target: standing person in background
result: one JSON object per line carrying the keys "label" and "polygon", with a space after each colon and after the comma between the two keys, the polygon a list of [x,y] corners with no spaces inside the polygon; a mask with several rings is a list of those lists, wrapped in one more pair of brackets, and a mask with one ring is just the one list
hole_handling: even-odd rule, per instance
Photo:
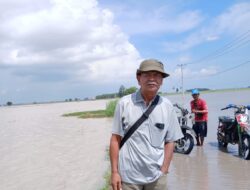
{"label": "standing person in background", "polygon": [[[159,61],[154,59],[150,59],[142,62],[136,74],[137,80],[140,87],[139,91],[121,98],[116,107],[110,143],[111,175],[111,181],[113,190],[167,190],[167,175],[173,155],[174,141],[175,141],[183,137],[178,121],[176,113],[171,102],[167,98],[156,95],[165,77],[169,76],[169,74],[165,73],[163,64]],[[146,118],[129,138],[125,143],[121,143],[131,127],[134,125],[143,114]],[[156,105],[153,110],[149,115],[143,113],[152,105]],[[123,144],[121,148],[119,147]]]}
{"label": "standing person in background", "polygon": [[204,139],[207,135],[207,128],[208,112],[208,108],[205,100],[204,100],[199,97],[200,95],[198,89],[193,89],[192,91],[192,95],[193,99],[190,104],[191,104],[191,112],[194,113],[195,117],[195,123],[193,126],[193,128],[196,133],[197,146],[203,146],[204,140]]}

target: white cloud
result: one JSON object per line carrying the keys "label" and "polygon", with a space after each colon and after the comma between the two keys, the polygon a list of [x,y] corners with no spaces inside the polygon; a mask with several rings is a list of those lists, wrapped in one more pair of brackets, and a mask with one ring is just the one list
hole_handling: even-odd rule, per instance
{"label": "white cloud", "polygon": [[246,3],[242,3],[236,4],[228,9],[225,13],[222,14],[215,20],[214,27],[217,29],[218,33],[226,32],[230,32],[236,34],[242,34],[242,32],[249,30],[250,12],[250,3],[248,2],[244,2]]}
{"label": "white cloud", "polygon": [[0,95],[5,96],[3,95],[7,94],[7,90],[4,89],[0,91]]}
{"label": "white cloud", "polygon": [[140,10],[134,10],[129,7],[121,9],[120,12],[117,13],[119,18],[119,24],[125,32],[131,35],[140,34],[164,33],[179,33],[188,31],[198,26],[202,22],[203,18],[199,11],[192,11],[174,12],[170,7],[167,6],[159,8],[150,8],[150,11]]}
{"label": "white cloud", "polygon": [[178,59],[181,64],[183,64],[190,63],[192,59],[190,55],[181,55]]}
{"label": "white cloud", "polygon": [[217,72],[216,68],[212,68],[214,67],[210,68],[212,67],[208,68],[204,68],[199,71],[201,72],[199,72],[201,76],[208,76],[216,74],[218,71]]}
{"label": "white cloud", "polygon": [[169,52],[173,52],[184,51],[192,48],[203,43],[220,39],[221,34],[222,35],[228,35],[232,34],[237,35],[241,34],[249,30],[250,12],[250,3],[245,2],[247,3],[242,3],[236,4],[229,8],[224,12],[218,16],[214,18],[205,26],[195,31],[184,39],[177,42],[173,42],[169,41],[164,43],[165,50]]}
{"label": "white cloud", "polygon": [[206,41],[214,41],[218,39],[219,39],[219,37],[214,35],[210,35],[212,36],[207,36]]}
{"label": "white cloud", "polygon": [[[55,0],[47,1],[43,4],[36,5],[37,1],[25,0],[23,5],[19,2],[19,6],[12,6],[14,1],[7,3],[0,3],[8,10],[1,14],[2,20],[0,24],[0,39],[2,42],[0,46],[0,54],[2,61],[0,64],[11,65],[13,70],[19,69],[19,75],[22,72],[21,67],[25,68],[36,65],[46,65],[47,68],[58,66],[58,70],[62,65],[64,69],[71,70],[69,78],[72,80],[89,81],[96,83],[105,81],[107,82],[114,81],[116,76],[127,77],[136,69],[139,58],[139,54],[133,45],[129,43],[128,38],[113,22],[113,13],[106,9],[100,9],[96,0],[73,0],[69,1],[65,0]],[[32,70],[25,69],[25,74],[29,71],[32,76]],[[10,10],[13,10],[18,14],[14,15]],[[32,6],[37,8],[32,10]],[[30,9],[25,6],[29,5]],[[12,15],[8,17],[5,15]]]}
{"label": "white cloud", "polygon": [[25,88],[17,88],[16,91],[18,93],[22,92],[24,89]]}
{"label": "white cloud", "polygon": [[181,78],[181,75],[184,74],[182,75],[186,78],[192,78],[197,79],[197,78],[210,76],[215,74],[218,73],[218,68],[216,67],[211,66],[209,67],[198,69],[190,69],[190,67],[184,67],[183,72],[182,70],[183,74],[182,72],[181,74],[181,69],[179,66],[176,70],[175,68],[174,72],[170,75],[176,78]]}

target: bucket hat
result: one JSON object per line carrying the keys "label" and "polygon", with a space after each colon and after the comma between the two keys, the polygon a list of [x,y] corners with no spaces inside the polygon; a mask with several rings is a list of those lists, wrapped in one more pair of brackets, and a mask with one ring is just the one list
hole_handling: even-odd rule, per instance
{"label": "bucket hat", "polygon": [[142,61],[139,67],[139,69],[137,69],[137,74],[141,74],[143,72],[151,71],[155,71],[160,72],[163,76],[163,78],[167,77],[170,75],[164,71],[164,67],[163,63],[155,59],[148,59],[143,61]]}

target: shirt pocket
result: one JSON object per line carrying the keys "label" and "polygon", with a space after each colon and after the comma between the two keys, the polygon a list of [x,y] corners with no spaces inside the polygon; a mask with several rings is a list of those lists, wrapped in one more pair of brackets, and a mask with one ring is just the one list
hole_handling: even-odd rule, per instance
{"label": "shirt pocket", "polygon": [[164,143],[165,133],[166,129],[165,131],[166,125],[165,127],[164,123],[156,123],[150,127],[150,138],[151,144],[152,146],[157,148],[161,148],[162,144]]}

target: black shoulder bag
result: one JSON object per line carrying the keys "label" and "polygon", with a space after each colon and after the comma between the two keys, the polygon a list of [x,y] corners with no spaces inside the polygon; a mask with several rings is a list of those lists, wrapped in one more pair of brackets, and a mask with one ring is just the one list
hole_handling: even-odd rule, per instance
{"label": "black shoulder bag", "polygon": [[122,139],[120,145],[120,150],[124,144],[137,129],[149,116],[150,114],[158,103],[160,97],[161,96],[157,95],[154,100],[150,106],[142,115],[131,127]]}

